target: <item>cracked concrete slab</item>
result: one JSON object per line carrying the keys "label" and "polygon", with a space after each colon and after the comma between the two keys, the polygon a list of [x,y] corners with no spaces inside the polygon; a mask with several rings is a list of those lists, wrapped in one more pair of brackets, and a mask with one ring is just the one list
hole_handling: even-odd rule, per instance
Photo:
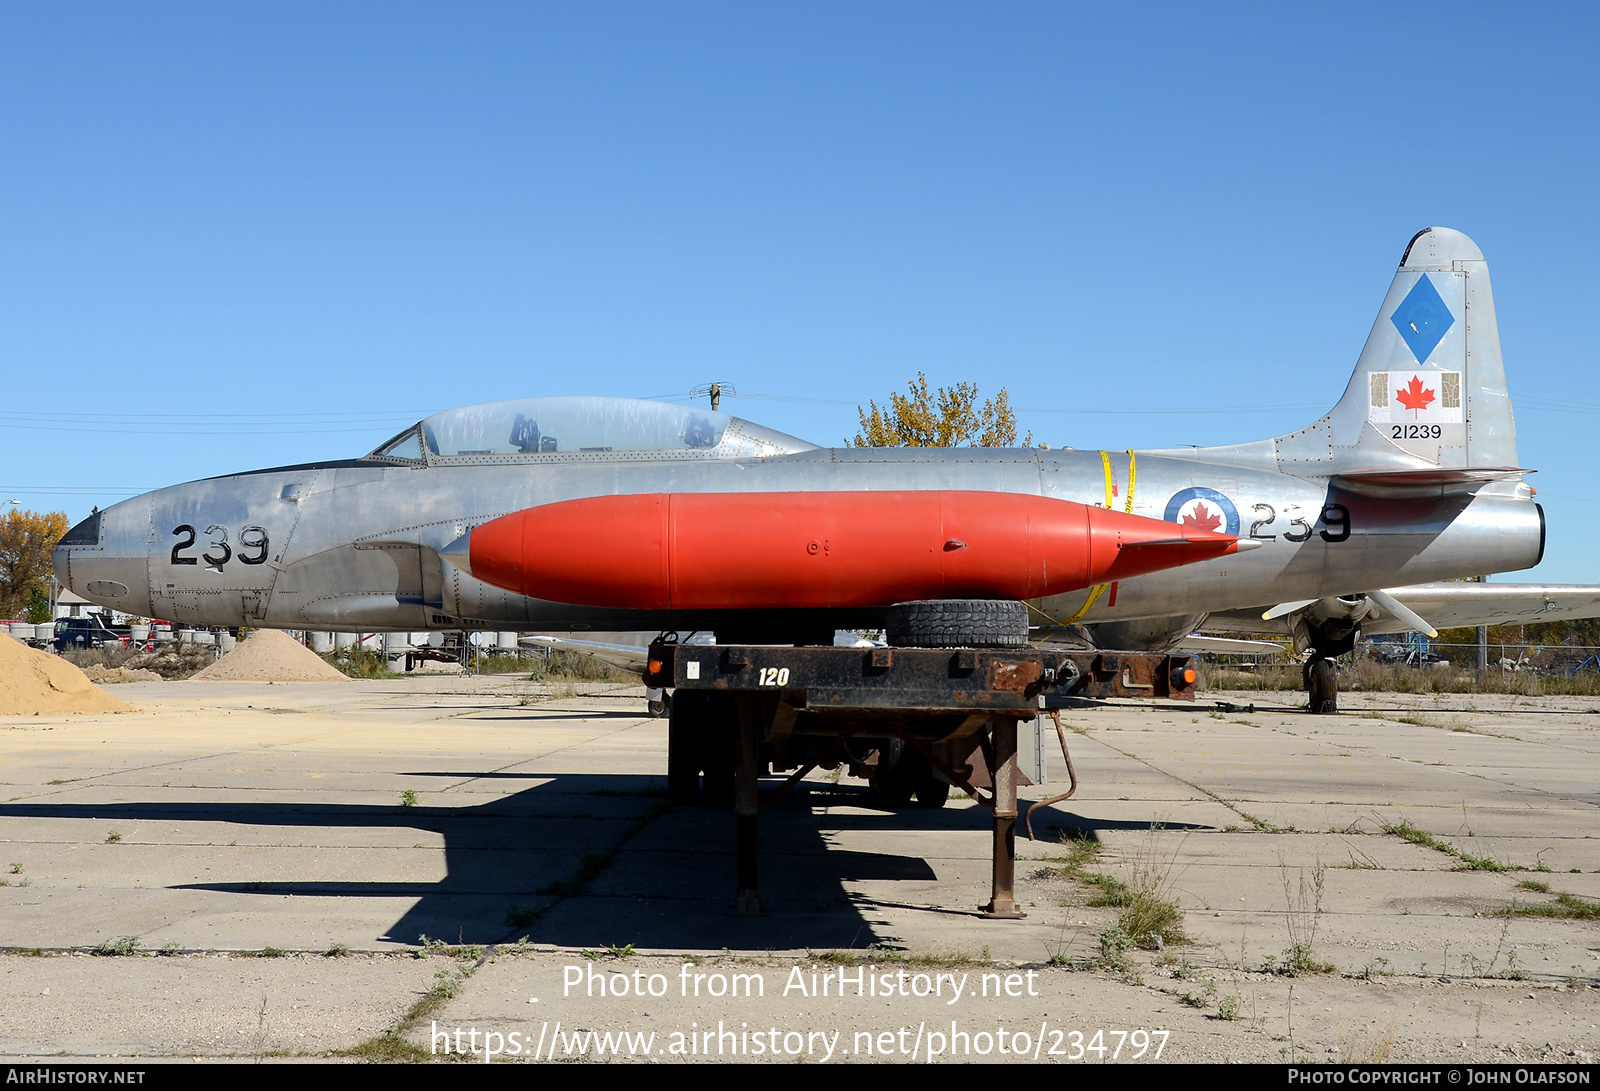
{"label": "cracked concrete slab", "polygon": [[[1041,992],[975,1005],[994,1028],[1169,1029],[1167,1060],[1287,1059],[1574,1060],[1593,1054],[1600,1020],[1600,921],[1527,915],[1600,900],[1600,721],[1586,700],[1346,694],[1344,715],[1314,718],[1292,709],[1291,695],[1223,695],[1255,712],[1125,704],[1068,713],[1079,794],[1034,816],[1040,841],[1018,840],[1020,921],[984,922],[974,911],[989,896],[989,816],[964,799],[939,810],[884,811],[857,789],[819,774],[762,815],[762,917],[732,916],[732,816],[714,809],[665,807],[665,722],[644,716],[641,690],[592,684],[555,694],[513,677],[433,677],[338,684],[142,683],[117,689],[141,711],[114,717],[0,719],[0,949],[0,1053],[13,1057],[326,1055],[373,1042],[428,1047],[422,1020],[501,1031],[547,1023],[622,1031],[730,1021],[859,1035],[949,1020],[934,1001],[910,996],[833,1009],[780,994],[751,1003],[657,997],[647,1009],[618,998],[557,998],[566,966],[756,968],[772,986],[798,968],[882,964],[915,972],[1034,973]],[[1118,917],[1095,874],[1148,888],[1178,904],[1189,943],[1102,959]],[[1278,972],[1297,942],[1335,972],[1290,978]],[[86,951],[135,936],[139,955],[95,958]],[[1023,791],[1025,801],[1061,790],[1054,782]]]}

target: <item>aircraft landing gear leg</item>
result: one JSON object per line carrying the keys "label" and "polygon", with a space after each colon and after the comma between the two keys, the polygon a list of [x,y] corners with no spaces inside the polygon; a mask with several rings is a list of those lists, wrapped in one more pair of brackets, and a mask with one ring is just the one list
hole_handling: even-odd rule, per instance
{"label": "aircraft landing gear leg", "polygon": [[1309,693],[1309,710],[1314,714],[1334,714],[1338,712],[1337,701],[1337,669],[1335,660],[1320,656],[1315,656],[1305,664],[1304,673],[1306,687]]}
{"label": "aircraft landing gear leg", "polygon": [[1015,830],[1017,815],[1017,721],[1008,717],[1001,717],[994,720],[992,729],[994,762],[993,784],[994,802],[993,878],[991,900],[982,912],[982,916],[989,919],[1018,919],[1027,916],[1016,907],[1014,895],[1015,853]]}
{"label": "aircraft landing gear leg", "polygon": [[762,911],[758,885],[758,817],[760,808],[759,779],[762,768],[761,755],[763,727],[751,701],[741,701],[738,710],[735,741],[733,798],[736,830],[736,896],[734,912],[741,915],[759,915]]}

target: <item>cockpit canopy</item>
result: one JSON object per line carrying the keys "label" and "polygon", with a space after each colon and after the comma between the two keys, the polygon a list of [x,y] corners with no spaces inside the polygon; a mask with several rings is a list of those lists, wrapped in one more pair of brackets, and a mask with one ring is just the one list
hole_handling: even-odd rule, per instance
{"label": "cockpit canopy", "polygon": [[668,457],[755,457],[814,449],[814,445],[730,416],[701,408],[634,399],[582,396],[533,398],[482,404],[441,412],[425,419],[373,452],[373,457],[433,463],[473,463],[515,461],[538,455],[560,461],[602,459],[613,452],[656,453]]}

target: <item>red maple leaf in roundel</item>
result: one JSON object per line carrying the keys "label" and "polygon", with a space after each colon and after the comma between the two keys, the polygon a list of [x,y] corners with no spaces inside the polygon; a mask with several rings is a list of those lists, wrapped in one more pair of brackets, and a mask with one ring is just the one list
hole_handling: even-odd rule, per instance
{"label": "red maple leaf in roundel", "polygon": [[1414,411],[1419,411],[1427,409],[1430,402],[1434,401],[1436,396],[1434,390],[1426,389],[1418,376],[1413,376],[1407,386],[1397,391],[1396,398],[1403,406]]}
{"label": "red maple leaf in roundel", "polygon": [[1223,522],[1221,515],[1208,510],[1203,502],[1198,502],[1192,514],[1183,516],[1180,525],[1208,532],[1214,532]]}

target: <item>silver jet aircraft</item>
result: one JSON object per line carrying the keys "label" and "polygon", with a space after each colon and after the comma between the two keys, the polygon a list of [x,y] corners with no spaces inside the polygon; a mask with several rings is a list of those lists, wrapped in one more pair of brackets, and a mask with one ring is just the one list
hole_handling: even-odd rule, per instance
{"label": "silver jet aircraft", "polygon": [[[1344,395],[1327,415],[1292,434],[1235,446],[1139,451],[949,448],[825,449],[748,421],[694,407],[604,397],[536,398],[453,409],[422,420],[362,458],[248,471],[162,489],[112,506],[72,528],[55,553],[56,574],[79,595],[118,610],[199,625],[335,630],[712,631],[720,642],[832,644],[834,630],[882,626],[890,602],[819,592],[776,601],[772,589],[742,600],[738,592],[754,562],[740,523],[812,519],[832,494],[859,513],[862,493],[882,497],[875,519],[889,529],[924,496],[1062,500],[1175,525],[1198,540],[1216,534],[1240,539],[1226,554],[1119,578],[1114,566],[1094,583],[1034,592],[961,594],[964,599],[1026,598],[1033,639],[1063,639],[1122,649],[1170,649],[1196,630],[1258,632],[1281,625],[1305,652],[1313,709],[1334,708],[1334,658],[1362,633],[1589,616],[1600,612],[1595,589],[1437,583],[1535,566],[1544,551],[1545,519],[1519,464],[1487,265],[1469,237],[1432,227],[1409,242]],[[685,593],[683,572],[652,568],[690,541],[703,552],[732,541],[724,558],[700,556],[702,584]],[[958,560],[983,552],[977,533],[883,561],[884,572],[924,565],[939,547]],[[830,555],[830,543],[817,536],[792,569]],[[704,583],[731,572],[724,596]]]}

